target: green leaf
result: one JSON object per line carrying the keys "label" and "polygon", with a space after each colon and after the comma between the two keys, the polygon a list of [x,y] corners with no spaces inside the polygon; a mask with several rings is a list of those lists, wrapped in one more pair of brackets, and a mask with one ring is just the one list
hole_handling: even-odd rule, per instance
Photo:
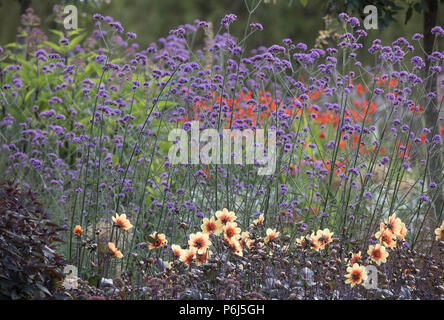
{"label": "green leaf", "polygon": [[16,43],[11,43],[9,44],[8,44],[4,47],[7,48],[16,48],[20,46]]}
{"label": "green leaf", "polygon": [[43,44],[47,45],[54,49],[55,50],[57,51],[55,52],[61,52],[61,50],[59,46],[52,42],[48,41],[44,41]]}
{"label": "green leaf", "polygon": [[77,35],[78,34],[79,34],[85,30],[82,28],[78,28],[78,29],[71,31],[68,33],[68,37],[72,37]]}
{"label": "green leaf", "polygon": [[308,3],[308,0],[301,0],[301,4],[305,7]]}
{"label": "green leaf", "polygon": [[407,11],[406,14],[405,20],[405,24],[407,24],[411,17],[413,12],[413,8],[410,6]]}
{"label": "green leaf", "polygon": [[85,69],[85,74],[89,75],[90,73],[94,73],[98,75],[100,75],[102,71],[101,70],[100,66],[96,63],[89,63]]}
{"label": "green leaf", "polygon": [[108,252],[105,248],[103,244],[99,243],[98,244],[98,251],[103,254],[107,254]]}
{"label": "green leaf", "polygon": [[24,101],[27,102],[32,93],[36,90],[35,89],[34,87],[33,89],[29,90],[26,95]]}
{"label": "green leaf", "polygon": [[60,30],[50,29],[49,31],[59,36],[60,39],[64,38],[64,36],[63,32],[59,31]]}
{"label": "green leaf", "polygon": [[71,40],[70,41],[68,48],[69,51],[71,51],[74,47],[76,45],[85,37],[85,34],[82,34],[78,36]]}
{"label": "green leaf", "polygon": [[421,12],[422,8],[420,4],[419,3],[415,3],[414,6],[415,11],[419,13]]}
{"label": "green leaf", "polygon": [[91,286],[97,287],[99,284],[99,282],[101,278],[99,275],[94,275],[88,278],[88,284]]}

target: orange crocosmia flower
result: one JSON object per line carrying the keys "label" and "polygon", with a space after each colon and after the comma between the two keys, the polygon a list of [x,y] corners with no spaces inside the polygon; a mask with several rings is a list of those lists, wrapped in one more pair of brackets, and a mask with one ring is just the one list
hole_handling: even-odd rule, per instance
{"label": "orange crocosmia flower", "polygon": [[386,86],[387,87],[393,88],[397,87],[398,84],[398,80],[393,78],[391,78],[389,82],[387,80],[383,80],[381,79],[377,81],[377,84]]}
{"label": "orange crocosmia flower", "polygon": [[411,107],[411,111],[417,113],[415,114],[420,114],[424,111],[424,107],[417,105],[419,106],[413,106]]}
{"label": "orange crocosmia flower", "polygon": [[309,95],[310,99],[314,100],[318,100],[320,96],[320,92],[317,90],[312,93],[310,91]]}
{"label": "orange crocosmia flower", "polygon": [[223,229],[224,231],[224,236],[225,240],[230,241],[237,240],[240,236],[241,230],[238,226],[237,228],[237,223],[233,222],[227,222]]}
{"label": "orange crocosmia flower", "polygon": [[359,84],[356,85],[356,89],[358,94],[364,94],[366,92],[366,88],[359,83]]}
{"label": "orange crocosmia flower", "polygon": [[209,218],[211,219],[205,218],[203,220],[203,224],[202,222],[201,228],[204,233],[209,233],[207,234],[213,233],[217,235],[219,235],[222,231],[222,224],[220,220],[217,220],[213,217]]}
{"label": "orange crocosmia flower", "polygon": [[320,118],[320,116],[318,112],[313,111],[310,116],[311,116],[311,118],[314,122],[318,122],[318,121]]}
{"label": "orange crocosmia flower", "polygon": [[444,126],[440,126],[440,134],[443,135],[444,135]]}
{"label": "orange crocosmia flower", "polygon": [[189,246],[197,249],[199,253],[206,250],[212,244],[209,238],[209,234],[200,232],[198,232],[194,234],[190,234],[190,238],[188,242]]}
{"label": "orange crocosmia flower", "polygon": [[[191,112],[194,112],[194,116],[195,120],[200,120],[197,114],[207,111],[212,111],[215,104],[228,106],[230,110],[227,116],[224,116],[221,120],[225,122],[224,124],[226,128],[230,128],[232,124],[230,120],[242,120],[251,127],[256,124],[257,120],[261,121],[270,116],[270,112],[274,112],[277,107],[270,93],[268,92],[258,91],[255,98],[251,91],[247,93],[240,91],[236,96],[228,98],[223,98],[220,96],[216,96],[215,92],[212,93],[213,97],[213,101],[208,106],[205,100],[197,101],[191,108]],[[250,100],[256,100],[254,104],[259,104],[268,108],[259,114],[256,114],[253,106],[250,102]]]}
{"label": "orange crocosmia flower", "polygon": [[124,230],[128,230],[132,228],[133,227],[129,220],[127,218],[125,214],[119,215],[117,212],[114,218],[114,215],[112,218],[113,222],[117,224],[118,226]]}
{"label": "orange crocosmia flower", "polygon": [[308,106],[308,113],[309,111],[311,117],[311,121],[313,121],[318,124],[324,125],[331,124],[335,127],[337,126],[339,122],[339,118],[337,114],[334,113],[330,110],[325,111],[321,113],[315,110],[310,106],[309,108]]}
{"label": "orange crocosmia flower", "polygon": [[310,207],[309,212],[312,216],[315,216],[319,211],[319,207]]}
{"label": "orange crocosmia flower", "polygon": [[[337,175],[341,173],[345,172],[346,165],[345,162],[336,161],[333,173]],[[330,161],[323,160],[325,168],[326,168],[329,173],[331,169]]]}
{"label": "orange crocosmia flower", "polygon": [[390,84],[389,84],[391,88],[394,88],[398,86],[398,80],[396,79],[391,79],[390,82]]}
{"label": "orange crocosmia flower", "polygon": [[[386,153],[386,149],[384,147],[380,146],[379,149],[379,154],[384,154]],[[376,152],[376,148],[377,148],[376,146],[372,146],[371,150],[373,151],[371,152]]]}
{"label": "orange crocosmia flower", "polygon": [[355,144],[356,146],[359,142],[359,135],[353,135],[352,137]]}
{"label": "orange crocosmia flower", "polygon": [[203,172],[207,175],[208,179],[212,179],[211,171],[207,168],[205,168],[204,167]]}
{"label": "orange crocosmia flower", "polygon": [[[368,114],[369,115],[374,114],[377,110],[377,108],[375,102],[371,102],[369,107],[367,101],[364,101],[363,105],[364,109],[364,113],[367,112]],[[369,119],[368,115],[367,118],[368,119]]]}
{"label": "orange crocosmia flower", "polygon": [[339,123],[339,116],[331,111],[329,109],[322,117],[321,123],[324,124],[333,124],[334,127],[337,127]]}
{"label": "orange crocosmia flower", "polygon": [[149,250],[160,248],[162,245],[166,245],[168,242],[166,238],[165,234],[160,234],[157,232],[153,232],[149,235],[148,239],[149,245]]}
{"label": "orange crocosmia flower", "polygon": [[345,284],[350,284],[352,288],[353,287],[358,284],[362,284],[367,278],[368,276],[365,270],[365,267],[356,263],[351,266],[347,268],[347,275],[345,275],[346,279]]}
{"label": "orange crocosmia flower", "polygon": [[120,259],[124,256],[123,255],[116,247],[114,243],[110,242],[108,244],[108,248],[109,248],[113,255]]}
{"label": "orange crocosmia flower", "polygon": [[407,146],[402,145],[399,139],[396,144],[396,148],[398,151],[398,156],[402,159],[403,159],[409,156],[409,152],[411,145],[411,144],[412,143],[408,142]]}
{"label": "orange crocosmia flower", "polygon": [[217,211],[215,214],[218,220],[224,225],[225,225],[229,222],[234,222],[236,219],[237,218],[234,212],[230,211],[227,211],[229,210],[225,208],[221,211]]}
{"label": "orange crocosmia flower", "polygon": [[382,263],[386,263],[388,255],[389,255],[385,248],[385,247],[380,244],[376,244],[375,246],[371,245],[370,245],[368,250],[367,252],[371,259],[373,261],[379,265]]}
{"label": "orange crocosmia flower", "polygon": [[266,231],[266,237],[264,239],[264,243],[268,243],[271,240],[275,239],[279,236],[280,232],[277,232],[276,229],[274,229],[268,228]]}
{"label": "orange crocosmia flower", "polygon": [[363,146],[362,142],[361,144],[361,148],[359,149],[359,153],[364,154],[365,154],[369,153],[369,149],[368,151],[367,147]]}
{"label": "orange crocosmia flower", "polygon": [[73,232],[76,236],[80,237],[83,233],[84,232],[80,225],[76,225],[73,231]]}

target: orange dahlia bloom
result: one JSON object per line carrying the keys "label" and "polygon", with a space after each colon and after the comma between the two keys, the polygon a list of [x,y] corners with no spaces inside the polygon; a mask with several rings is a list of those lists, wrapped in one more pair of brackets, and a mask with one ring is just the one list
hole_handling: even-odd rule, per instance
{"label": "orange dahlia bloom", "polygon": [[218,220],[224,225],[225,225],[230,222],[234,222],[236,219],[237,218],[234,212],[230,211],[229,211],[225,208],[221,211],[217,211],[215,214]]}
{"label": "orange dahlia bloom", "polygon": [[358,284],[363,284],[363,283],[367,278],[367,274],[364,267],[359,265],[360,264],[354,263],[353,266],[349,266],[347,269],[347,274],[345,275],[346,279],[345,284],[350,284],[352,288],[353,287]]}
{"label": "orange dahlia bloom", "polygon": [[314,234],[314,232],[309,236],[311,237],[309,237],[312,242],[311,244],[311,248],[316,251],[320,251],[319,250],[321,246],[321,244],[319,243],[317,235]]}
{"label": "orange dahlia bloom", "polygon": [[318,230],[316,235],[317,241],[319,244],[321,250],[325,249],[325,245],[332,242],[332,239],[333,233],[327,228],[323,230]]}
{"label": "orange dahlia bloom", "polygon": [[133,226],[127,218],[125,214],[120,215],[120,217],[118,213],[116,213],[115,218],[113,215],[112,219],[114,223],[124,230],[126,230],[126,231],[132,228]]}
{"label": "orange dahlia bloom", "polygon": [[304,251],[309,247],[309,242],[305,236],[301,236],[300,238],[296,239],[296,242],[300,248]]}
{"label": "orange dahlia bloom", "polygon": [[184,263],[189,266],[190,266],[196,256],[197,252],[196,248],[191,248],[183,250],[183,252],[180,258],[180,261]]}
{"label": "orange dahlia bloom", "polygon": [[347,262],[347,263],[349,266],[353,266],[355,264],[360,262],[361,258],[361,251],[357,252],[359,253],[354,253],[350,252],[351,257]]}
{"label": "orange dahlia bloom", "polygon": [[190,238],[188,242],[189,246],[195,248],[199,251],[197,252],[204,251],[212,244],[207,233],[198,232],[194,234],[190,234]]}
{"label": "orange dahlia bloom", "polygon": [[251,239],[247,239],[245,243],[245,246],[249,249],[251,249],[252,248],[254,243],[255,243],[255,240]]}
{"label": "orange dahlia bloom", "polygon": [[398,238],[404,240],[407,233],[407,227],[406,229],[405,223],[401,222],[401,226],[400,235],[398,235]]}
{"label": "orange dahlia bloom", "polygon": [[243,247],[245,247],[249,239],[250,233],[247,231],[241,233],[240,244]]}
{"label": "orange dahlia bloom", "polygon": [[394,235],[398,237],[401,233],[402,225],[402,223],[400,219],[396,217],[396,213],[394,213],[387,219],[382,223],[381,224],[381,229],[387,229],[391,231]]}
{"label": "orange dahlia bloom", "polygon": [[435,240],[437,241],[441,239],[443,239],[444,235],[444,221],[443,219],[441,226],[436,229],[435,228],[435,232],[434,230],[436,236]]}
{"label": "orange dahlia bloom", "polygon": [[113,255],[120,259],[124,256],[123,255],[116,247],[114,243],[110,242],[108,244],[108,248],[109,248]]}
{"label": "orange dahlia bloom", "polygon": [[158,232],[154,232],[150,234],[148,240],[150,242],[149,246],[149,250],[160,248],[162,245],[166,245],[168,242],[166,238],[165,234],[159,234]]}
{"label": "orange dahlia bloom", "polygon": [[171,247],[172,250],[174,255],[178,258],[180,259],[181,256],[184,250],[178,245],[174,244]]}
{"label": "orange dahlia bloom", "polygon": [[80,237],[83,233],[84,232],[80,225],[76,225],[73,231],[73,232],[76,236]]}
{"label": "orange dahlia bloom", "polygon": [[201,251],[196,253],[195,259],[197,267],[203,264],[207,263],[209,257],[211,256],[212,252],[211,250],[203,250]]}
{"label": "orange dahlia bloom", "polygon": [[276,229],[274,229],[268,228],[266,231],[266,237],[264,239],[264,243],[268,243],[271,240],[275,239],[279,236],[280,232],[277,232]]}
{"label": "orange dahlia bloom", "polygon": [[382,263],[386,263],[388,255],[389,255],[385,248],[385,247],[380,244],[376,244],[375,246],[371,245],[370,245],[368,250],[367,252],[371,259],[373,261],[379,265]]}
{"label": "orange dahlia bloom", "polygon": [[388,229],[384,229],[379,231],[375,234],[376,240],[377,238],[381,245],[383,245],[388,248],[395,248],[397,244],[394,236],[392,232]]}
{"label": "orange dahlia bloom", "polygon": [[243,252],[242,247],[238,239],[232,238],[232,239],[228,241],[228,245],[229,243],[230,247],[232,247],[235,254],[241,257],[243,256]]}
{"label": "orange dahlia bloom", "polygon": [[207,234],[213,233],[216,235],[217,235],[221,234],[222,230],[222,224],[220,220],[217,220],[213,217],[209,218],[211,219],[205,218],[203,220],[203,224],[202,222],[201,228],[204,233],[209,233]]}
{"label": "orange dahlia bloom", "polygon": [[227,222],[223,229],[224,233],[224,237],[228,242],[233,240],[237,240],[240,236],[241,230],[238,226],[237,228],[237,223],[233,222]]}
{"label": "orange dahlia bloom", "polygon": [[260,214],[258,218],[253,221],[253,224],[256,225],[262,225],[264,221],[264,215],[262,214]]}

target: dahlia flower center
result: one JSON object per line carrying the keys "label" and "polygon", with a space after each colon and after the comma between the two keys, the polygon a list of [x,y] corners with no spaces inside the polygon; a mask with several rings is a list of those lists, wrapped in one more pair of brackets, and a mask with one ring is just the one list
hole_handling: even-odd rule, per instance
{"label": "dahlia flower center", "polygon": [[357,281],[359,280],[361,276],[359,271],[354,271],[351,275],[352,280]]}
{"label": "dahlia flower center", "polygon": [[374,252],[373,250],[373,256],[375,259],[379,259],[381,256],[381,252],[379,250],[375,250]]}

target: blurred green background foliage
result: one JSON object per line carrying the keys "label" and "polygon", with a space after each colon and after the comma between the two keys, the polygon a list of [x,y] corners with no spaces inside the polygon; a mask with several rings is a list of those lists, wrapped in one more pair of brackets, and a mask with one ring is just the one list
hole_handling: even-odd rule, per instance
{"label": "blurred green background foliage", "polygon": [[[4,45],[16,40],[21,14],[30,6],[41,19],[41,27],[46,34],[49,29],[57,28],[56,17],[53,11],[54,6],[76,5],[79,13],[79,28],[93,29],[91,15],[96,12],[113,17],[116,21],[120,21],[127,31],[136,32],[138,41],[142,49],[159,38],[168,35],[169,31],[181,24],[192,23],[196,19],[213,22],[214,32],[218,31],[221,18],[227,13],[235,13],[239,19],[231,28],[232,33],[238,36],[242,36],[248,14],[244,0],[92,0],[50,1],[34,0],[0,0],[0,44]],[[250,50],[260,45],[269,46],[286,38],[299,42],[304,42],[310,46],[315,44],[321,30],[332,29],[337,23],[337,13],[344,11],[359,17],[363,22],[363,7],[367,4],[375,4],[379,11],[379,30],[369,30],[368,42],[378,37],[385,41],[392,41],[401,36],[409,37],[415,32],[422,32],[423,20],[422,10],[427,10],[426,1],[402,0],[397,1],[329,0],[269,0],[268,3],[261,3],[250,22],[260,22],[265,29],[248,40]],[[330,17],[330,24],[326,27],[326,14]],[[438,24],[442,25],[443,17],[438,15]],[[253,0],[247,0],[248,4]]]}

